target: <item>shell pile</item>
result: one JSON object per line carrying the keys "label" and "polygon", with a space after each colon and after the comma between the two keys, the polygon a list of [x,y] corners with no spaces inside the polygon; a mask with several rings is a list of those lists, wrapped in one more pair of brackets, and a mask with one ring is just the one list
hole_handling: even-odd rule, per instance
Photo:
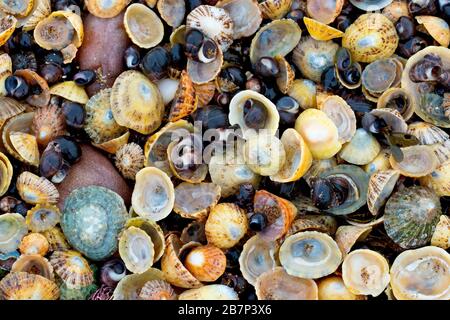
{"label": "shell pile", "polygon": [[0,2],[0,299],[98,300],[450,300],[450,1],[432,0],[186,0],[17,0]]}

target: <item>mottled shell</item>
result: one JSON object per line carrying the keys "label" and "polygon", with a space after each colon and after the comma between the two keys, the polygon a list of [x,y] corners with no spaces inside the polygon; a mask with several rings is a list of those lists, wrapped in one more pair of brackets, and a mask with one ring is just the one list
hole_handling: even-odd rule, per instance
{"label": "mottled shell", "polygon": [[[373,135],[362,128],[358,128],[355,133],[351,140],[345,145],[344,145],[339,153],[339,157],[351,164],[361,165],[365,165],[369,163],[374,160],[381,150],[381,147],[377,140]],[[364,152],[360,151],[364,150]]]}
{"label": "mottled shell", "polygon": [[50,247],[50,251],[64,251],[70,249],[70,247],[62,231],[59,227],[54,227],[49,229],[42,232],[43,235],[45,236],[49,243]]}
{"label": "mottled shell", "polygon": [[438,196],[430,189],[418,186],[408,187],[394,193],[386,203],[384,218],[384,226],[389,237],[400,246],[407,249],[425,245],[429,243],[437,223],[441,214],[441,207]]}
{"label": "mottled shell", "polygon": [[308,79],[295,79],[290,89],[287,93],[290,97],[294,98],[299,104],[302,109],[316,108],[317,104],[317,100],[316,95],[317,92],[316,83]]}
{"label": "mottled shell", "polygon": [[179,81],[178,88],[176,92],[170,108],[168,121],[174,122],[189,115],[195,111],[197,107],[198,100],[193,83],[190,77],[187,72],[183,70]]}
{"label": "mottled shell", "polygon": [[233,22],[233,38],[238,39],[251,36],[257,31],[262,21],[262,17],[261,8],[256,1],[252,0],[221,0],[215,6],[225,9],[228,13],[230,17]]}
{"label": "mottled shell", "polygon": [[32,128],[38,144],[44,147],[52,140],[57,137],[64,134],[66,125],[65,118],[61,108],[53,105],[49,105],[41,108],[39,108],[35,111],[33,119]]}
{"label": "mottled shell", "polygon": [[197,219],[202,219],[206,218],[210,211],[218,202],[221,196],[221,187],[213,183],[201,183],[195,184],[184,182],[178,185],[175,189],[175,201],[173,210],[184,218]]}
{"label": "mottled shell", "polygon": [[428,187],[434,190],[437,195],[441,197],[446,196],[450,196],[450,160],[446,160],[446,161],[442,163],[432,172],[430,174],[423,177],[420,180],[421,185]]}
{"label": "mottled shell", "polygon": [[42,256],[46,255],[49,249],[49,244],[47,239],[42,234],[38,233],[31,233],[27,235],[26,235],[22,240],[19,247],[19,251],[23,254],[37,254]]}
{"label": "mottled shell", "polygon": [[417,145],[408,147],[401,148],[403,155],[403,161],[398,162],[392,154],[389,160],[392,168],[398,171],[403,175],[409,177],[422,177],[427,175],[431,173],[436,169],[439,164],[439,161],[433,151],[429,146],[423,145]]}
{"label": "mottled shell", "polygon": [[418,23],[423,26],[428,33],[443,47],[448,47],[450,43],[450,29],[448,23],[443,19],[438,17],[432,16],[416,16],[415,18]]}
{"label": "mottled shell", "polygon": [[180,26],[184,19],[186,11],[185,5],[185,1],[181,0],[158,0],[157,5],[158,12],[159,12],[162,19],[171,27],[176,28]]}
{"label": "mottled shell", "polygon": [[30,164],[36,167],[39,165],[39,152],[38,147],[37,140],[35,136],[27,133],[19,132],[11,132],[9,136],[9,140],[12,146],[20,157],[23,162]]}
{"label": "mottled shell", "polygon": [[3,46],[8,40],[12,35],[16,27],[17,21],[17,20],[14,16],[10,15],[2,15],[0,18],[0,45]]}
{"label": "mottled shell", "polygon": [[143,230],[133,226],[130,226],[121,233],[119,237],[119,253],[121,258],[124,262],[127,269],[134,273],[143,273],[149,269],[153,265],[154,257],[154,250],[153,243],[149,235]]}
{"label": "mottled shell", "polygon": [[267,241],[258,235],[255,235],[245,242],[239,258],[239,267],[243,276],[250,284],[254,286],[258,277],[265,272],[273,269],[278,265],[277,258],[279,245],[274,241]]}
{"label": "mottled shell", "polygon": [[372,227],[368,226],[369,227],[361,227],[349,225],[342,225],[336,230],[335,240],[342,253],[344,258],[350,251],[353,246],[356,242],[364,240],[372,230]]}
{"label": "mottled shell", "polygon": [[400,173],[394,170],[386,170],[377,172],[371,175],[369,182],[367,197],[367,203],[369,211],[375,216],[378,215],[381,208],[386,202],[390,196],[395,186],[398,179],[399,179]]}
{"label": "mottled shell", "polygon": [[295,79],[295,71],[288,61],[283,57],[281,56],[276,56],[275,59],[277,61],[280,71],[278,75],[276,77],[276,83],[278,87],[278,88],[282,93],[287,94],[292,87]]}
{"label": "mottled shell", "polygon": [[0,282],[0,299],[11,300],[57,300],[59,297],[59,290],[57,285],[52,281],[42,276],[24,272],[15,272],[7,274]]}
{"label": "mottled shell", "polygon": [[328,117],[333,121],[336,126],[338,130],[339,136],[339,141],[342,143],[348,142],[352,139],[356,132],[356,117],[354,112],[344,99],[336,95],[333,95],[326,98],[321,104],[319,108],[321,111],[325,112]]}
{"label": "mottled shell", "polygon": [[142,48],[148,49],[157,45],[162,41],[164,34],[164,27],[159,17],[148,7],[142,4],[134,3],[127,7],[125,12],[123,24],[129,37],[133,43]]}
{"label": "mottled shell", "polygon": [[141,290],[147,282],[155,280],[165,280],[164,274],[159,269],[151,268],[145,272],[141,274],[133,274],[127,275],[121,279],[114,290],[113,296],[113,300],[138,300]]}
{"label": "mottled shell", "polygon": [[442,248],[446,251],[450,246],[450,220],[449,216],[443,215],[441,215],[440,219],[437,225],[436,226],[435,230],[431,239],[431,245],[434,246]]}
{"label": "mottled shell", "polygon": [[277,174],[285,163],[286,155],[284,147],[280,139],[274,136],[267,134],[257,134],[248,138],[243,147],[243,155],[246,163],[250,168],[251,170],[260,175],[264,176],[268,176]]}
{"label": "mottled shell", "polygon": [[353,57],[356,61],[369,63],[382,58],[390,57],[395,51],[397,47],[399,39],[395,28],[392,22],[382,14],[378,13],[367,13],[358,17],[355,22],[346,29],[342,42],[343,47],[349,49]]}
{"label": "mottled shell", "polygon": [[50,229],[56,226],[60,222],[60,218],[61,214],[59,210],[56,206],[48,204],[38,204],[27,212],[26,221],[29,230],[33,232],[42,232]]}
{"label": "mottled shell", "polygon": [[82,104],[86,104],[88,102],[89,98],[84,88],[80,86],[76,85],[75,81],[65,81],[55,85],[50,88],[50,94],[54,95],[59,96],[65,99]]}
{"label": "mottled shell", "polygon": [[59,199],[59,193],[55,186],[50,181],[43,177],[40,177],[30,172],[26,171],[21,173],[17,179],[16,186],[19,194],[24,201],[31,204],[56,204]]}
{"label": "mottled shell", "polygon": [[132,1],[128,0],[86,0],[85,3],[88,10],[91,14],[100,18],[111,18],[116,16]]}
{"label": "mottled shell", "polygon": [[50,0],[35,0],[31,2],[33,2],[33,6],[30,12],[27,16],[22,18],[18,18],[17,27],[22,27],[23,31],[28,31],[34,29],[38,22],[48,16],[51,12],[51,5]]}
{"label": "mottled shell", "polygon": [[129,217],[122,198],[116,193],[106,188],[98,186],[90,186],[77,189],[71,192],[65,201],[61,222],[61,226],[67,239],[73,247],[90,259],[98,261],[106,258],[112,255],[117,249],[117,236],[123,228],[126,221]]}
{"label": "mottled shell", "polygon": [[212,245],[207,245],[205,246],[199,246],[191,250],[186,257],[184,263],[185,267],[200,281],[209,282],[213,282],[223,275],[227,264],[227,260],[225,255],[222,250]]}
{"label": "mottled shell", "polygon": [[218,46],[217,56],[212,62],[208,63],[203,63],[192,59],[188,59],[186,69],[187,73],[191,79],[193,83],[199,85],[208,83],[214,80],[220,72],[224,63],[224,59],[222,50]]}
{"label": "mottled shell", "polygon": [[140,291],[139,296],[139,300],[176,300],[177,296],[175,292],[169,283],[163,280],[151,280],[146,282]]}
{"label": "mottled shell", "polygon": [[434,125],[427,122],[415,122],[408,125],[408,129],[407,133],[408,133],[414,136],[419,140],[421,144],[426,145],[430,145],[439,143],[443,143],[450,139],[449,134],[442,129]]}
{"label": "mottled shell", "polygon": [[258,277],[255,286],[256,294],[259,300],[318,300],[318,287],[314,280],[306,279],[288,274],[282,267],[276,267],[276,268],[266,271]]}
{"label": "mottled shell", "polygon": [[446,300],[450,299],[450,254],[441,248],[430,246],[418,249],[405,251],[399,254],[392,265],[390,273],[391,277],[391,285],[395,298],[399,300]]}
{"label": "mottled shell", "polygon": [[329,67],[334,65],[334,61],[336,53],[339,47],[339,45],[330,40],[331,41],[319,41],[309,36],[301,39],[293,52],[292,59],[294,63],[305,77],[316,82],[320,82],[323,71]]}
{"label": "mottled shell", "polygon": [[18,249],[23,237],[27,234],[27,228],[25,223],[25,219],[20,214],[14,213],[7,213],[0,215],[0,253],[8,253]]}
{"label": "mottled shell", "polygon": [[163,219],[169,215],[173,208],[175,199],[175,193],[173,184],[168,176],[162,171],[154,167],[148,167],[139,171],[136,175],[136,181],[131,200],[134,211],[140,216],[152,219],[156,221]]}
{"label": "mottled shell", "polygon": [[55,272],[63,281],[69,289],[80,289],[91,284],[94,280],[93,273],[86,259],[79,253],[75,251],[70,250],[68,251],[55,251],[50,257],[50,262],[53,267]]}
{"label": "mottled shell", "polygon": [[275,20],[267,24],[261,28],[259,30],[255,35],[252,40],[250,48],[250,59],[252,64],[254,64],[262,57],[268,56],[273,57],[279,55],[284,57],[296,47],[301,37],[301,30],[297,23],[290,19],[282,19],[280,20]]}
{"label": "mottled shell", "polygon": [[142,148],[138,144],[134,143],[128,143],[119,148],[116,153],[116,157],[115,164],[118,169],[125,178],[134,180],[137,173],[140,170],[144,167],[144,160],[145,162],[144,154]]}
{"label": "mottled shell", "polygon": [[344,0],[308,0],[306,6],[306,11],[307,9],[308,16],[325,24],[329,24],[333,22],[337,16],[341,13],[342,8],[344,4]]}
{"label": "mottled shell", "polygon": [[319,300],[365,300],[365,296],[353,294],[345,285],[341,277],[339,276],[330,276],[319,280],[318,285],[318,296]]}
{"label": "mottled shell", "polygon": [[52,266],[48,260],[41,255],[37,254],[22,254],[14,263],[11,268],[11,272],[27,272],[27,273],[39,275],[48,279],[54,282],[54,271]]}
{"label": "mottled shell", "polygon": [[263,0],[265,1],[260,1],[259,5],[258,5],[263,17],[263,18],[268,19],[274,20],[283,18],[289,11],[293,2],[293,0]]}
{"label": "mottled shell", "polygon": [[[394,109],[400,112],[404,120],[409,120],[414,113],[415,107],[413,98],[409,92],[402,88],[390,88],[384,92],[378,99],[377,104],[377,108],[387,108]],[[397,99],[401,99],[405,104],[400,106],[397,103]]]}
{"label": "mottled shell", "polygon": [[239,300],[238,295],[234,289],[228,286],[220,284],[213,284],[211,285],[207,285],[200,288],[187,290],[180,294],[178,298],[180,300]]}
{"label": "mottled shell", "polygon": [[345,34],[343,32],[319,21],[306,17],[304,17],[303,20],[306,27],[311,37],[317,40],[322,41],[326,41],[341,37]]}
{"label": "mottled shell", "polygon": [[235,204],[229,203],[221,203],[213,207],[209,215],[205,225],[205,232],[208,242],[213,245],[222,249],[227,249],[234,246],[243,238],[247,231],[248,225],[247,217],[244,211]]}
{"label": "mottled shell", "polygon": [[308,279],[317,279],[335,272],[342,260],[342,255],[337,244],[331,237],[326,234],[314,231],[306,231],[297,233],[288,237],[283,243],[280,248],[279,256],[281,264],[285,269],[287,273],[293,276]]}
{"label": "mottled shell", "polygon": [[156,85],[141,73],[133,70],[128,70],[119,75],[116,79],[112,88],[111,97],[111,108],[114,118],[119,125],[124,126],[137,131],[143,134],[149,134],[159,127],[162,121],[164,106],[161,95]]}
{"label": "mottled shell", "polygon": [[353,294],[360,295],[371,295],[375,297],[380,295],[386,288],[390,282],[389,265],[386,259],[382,255],[375,251],[366,249],[359,249],[351,252],[344,259],[342,266],[342,277],[345,285]]}

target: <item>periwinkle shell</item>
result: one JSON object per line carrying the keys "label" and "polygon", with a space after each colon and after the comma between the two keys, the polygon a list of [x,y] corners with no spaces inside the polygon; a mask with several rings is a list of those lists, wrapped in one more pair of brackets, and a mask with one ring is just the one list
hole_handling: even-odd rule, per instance
{"label": "periwinkle shell", "polygon": [[67,239],[74,248],[82,253],[91,260],[101,260],[110,256],[117,250],[118,242],[118,235],[121,231],[130,215],[127,211],[122,198],[116,193],[106,188],[97,186],[89,186],[80,188],[74,191],[67,197],[61,219],[61,226]]}

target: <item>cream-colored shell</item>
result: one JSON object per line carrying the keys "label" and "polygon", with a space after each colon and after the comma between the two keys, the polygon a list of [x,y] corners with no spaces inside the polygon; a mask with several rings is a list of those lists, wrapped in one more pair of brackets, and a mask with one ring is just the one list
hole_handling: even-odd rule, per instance
{"label": "cream-colored shell", "polygon": [[431,245],[442,248],[446,250],[450,248],[450,220],[449,216],[443,215],[441,215],[438,223],[436,226],[435,230],[431,239]]}

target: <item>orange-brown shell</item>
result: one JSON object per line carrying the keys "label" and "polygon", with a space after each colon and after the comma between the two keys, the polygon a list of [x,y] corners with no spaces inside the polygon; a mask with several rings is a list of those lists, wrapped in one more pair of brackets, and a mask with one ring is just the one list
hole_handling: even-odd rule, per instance
{"label": "orange-brown shell", "polygon": [[52,266],[48,260],[41,255],[37,254],[22,254],[14,263],[11,268],[11,272],[25,272],[42,276],[54,282],[54,271]]}
{"label": "orange-brown shell", "polygon": [[155,279],[156,280],[151,280],[145,283],[145,284],[140,291],[139,296],[140,300],[176,300],[177,296],[175,292],[169,283],[163,280]]}
{"label": "orange-brown shell", "polygon": [[50,90],[48,85],[45,79],[43,79],[40,75],[33,71],[29,69],[20,69],[22,70],[17,70],[14,74],[21,77],[25,79],[25,80],[29,86],[36,86],[40,87],[41,91],[39,94],[32,94],[27,97],[26,102],[33,106],[38,107],[43,107],[49,104],[50,98]]}
{"label": "orange-brown shell", "polygon": [[185,266],[198,280],[208,282],[212,282],[217,280],[224,273],[227,264],[226,257],[222,250],[212,245],[207,245],[205,246],[200,246],[192,249],[186,257],[185,262]]}
{"label": "orange-brown shell", "polygon": [[20,244],[19,249],[22,254],[39,254],[37,255],[45,256],[49,249],[49,243],[47,239],[42,234],[38,233],[30,233],[23,238]]}
{"label": "orange-brown shell", "polygon": [[197,98],[194,86],[192,81],[190,77],[187,72],[183,69],[181,76],[178,89],[176,93],[171,106],[169,116],[169,121],[174,122],[183,118],[189,115],[196,110],[197,106]]}
{"label": "orange-brown shell", "polygon": [[79,289],[86,286],[90,285],[94,281],[93,272],[88,263],[86,259],[82,257],[82,255],[76,251],[69,250],[67,251],[56,251],[51,255],[50,260],[55,272],[64,282],[69,289]]}
{"label": "orange-brown shell", "polygon": [[49,105],[44,107],[37,109],[34,114],[32,126],[32,130],[36,137],[38,144],[44,147],[52,140],[57,137],[64,134],[66,125],[65,118],[64,114],[62,113],[62,109],[54,105]]}

